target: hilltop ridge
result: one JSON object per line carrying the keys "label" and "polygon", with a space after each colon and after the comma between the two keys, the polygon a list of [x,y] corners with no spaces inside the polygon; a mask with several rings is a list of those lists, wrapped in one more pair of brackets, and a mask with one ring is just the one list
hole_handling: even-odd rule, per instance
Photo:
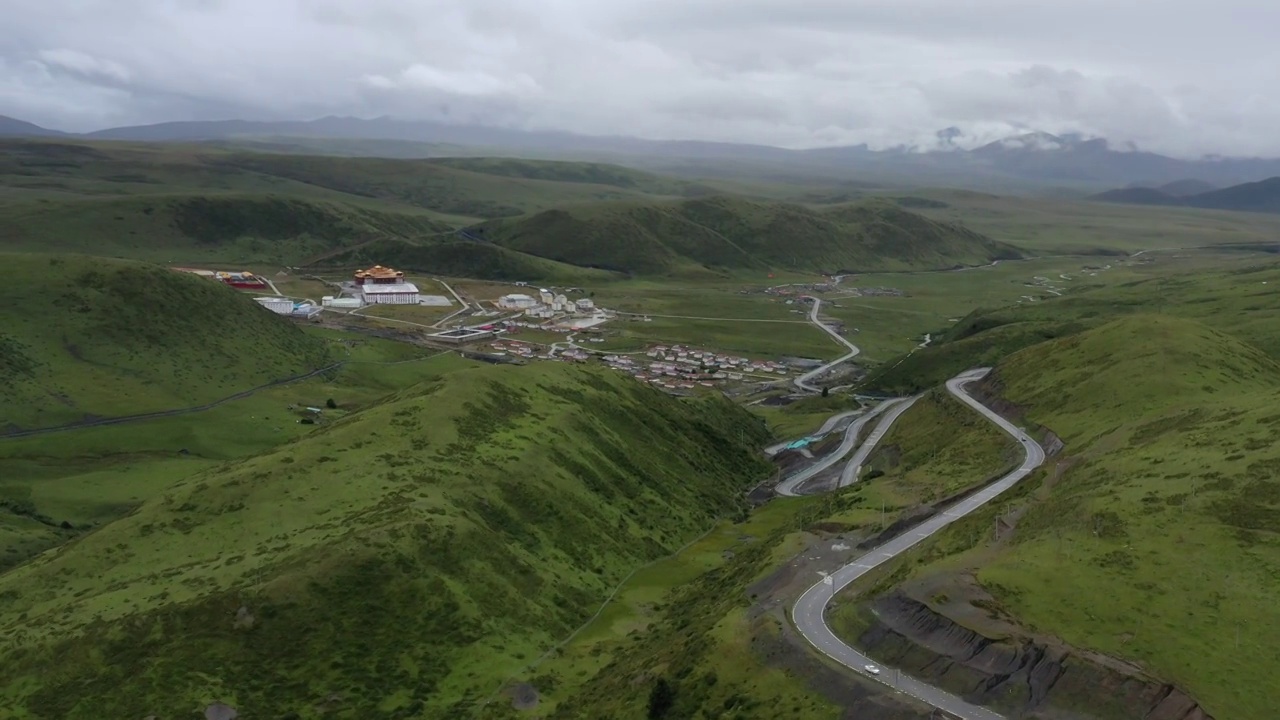
{"label": "hilltop ridge", "polygon": [[0,333],[0,431],[51,426],[100,417],[180,408],[212,401],[262,384],[315,370],[332,362],[326,346],[293,323],[260,307],[250,297],[217,283],[196,276],[141,263],[73,255],[0,253],[0,301],[10,315]]}
{"label": "hilltop ridge", "polygon": [[956,224],[932,220],[884,201],[830,207],[819,211],[795,204],[758,202],[724,195],[664,203],[636,204],[602,204],[559,208],[516,218],[490,221],[470,229],[472,234],[496,245],[563,262],[637,274],[676,272],[685,269],[784,268],[826,272],[947,268],[1022,257],[1021,251]]}

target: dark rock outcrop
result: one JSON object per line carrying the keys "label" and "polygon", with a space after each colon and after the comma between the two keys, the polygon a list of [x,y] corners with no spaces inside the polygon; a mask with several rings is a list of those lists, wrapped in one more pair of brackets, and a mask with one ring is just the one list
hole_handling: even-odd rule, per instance
{"label": "dark rock outcrop", "polygon": [[1213,720],[1210,716],[1183,692],[1114,661],[1106,662],[1066,646],[1024,637],[992,639],[960,625],[903,593],[893,592],[871,602],[876,620],[857,640],[856,645],[893,666],[960,695],[971,702],[997,708],[1016,717],[1038,717],[1040,713],[1053,712],[1056,718],[1130,717],[1143,720]]}

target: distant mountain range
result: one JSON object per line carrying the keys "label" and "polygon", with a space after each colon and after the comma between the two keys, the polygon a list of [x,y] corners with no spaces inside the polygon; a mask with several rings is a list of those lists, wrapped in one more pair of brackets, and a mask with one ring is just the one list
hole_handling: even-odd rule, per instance
{"label": "distant mountain range", "polygon": [[1185,192],[1256,181],[1280,175],[1280,159],[1208,157],[1191,161],[1128,148],[1117,149],[1104,139],[1068,134],[1026,133],[967,150],[953,144],[960,131],[952,127],[939,132],[936,145],[926,149],[905,147],[874,151],[863,145],[794,150],[763,145],[694,141],[660,141],[618,136],[593,136],[555,131],[537,131],[380,118],[327,117],[309,121],[196,121],[113,128],[77,135],[51,130],[0,115],[0,136],[58,136],[86,140],[205,143],[279,153],[358,155],[407,158],[478,155],[605,161],[649,170],[714,178],[753,178],[766,181],[827,180],[857,180],[896,184],[946,184],[1016,191],[1031,185],[1089,192],[1106,187],[1158,187],[1192,178],[1198,184],[1181,191],[1161,190],[1176,197]]}
{"label": "distant mountain range", "polygon": [[1193,191],[1206,185],[1198,181],[1180,181],[1157,187],[1131,187],[1113,190],[1095,195],[1089,199],[1107,202],[1131,204],[1189,207],[1196,208],[1254,212],[1280,213],[1280,177],[1273,177],[1261,181],[1241,184],[1219,189],[1212,188],[1198,192]]}

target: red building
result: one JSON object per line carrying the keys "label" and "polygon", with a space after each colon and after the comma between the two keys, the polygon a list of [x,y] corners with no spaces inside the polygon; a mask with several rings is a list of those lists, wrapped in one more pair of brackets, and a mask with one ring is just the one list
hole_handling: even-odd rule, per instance
{"label": "red building", "polygon": [[262,279],[250,272],[224,272],[220,271],[215,273],[216,279],[226,284],[236,288],[249,289],[262,289],[267,287],[266,282]]}
{"label": "red building", "polygon": [[376,284],[391,284],[404,283],[404,273],[390,268],[384,267],[380,265],[375,265],[374,267],[363,270],[357,270],[354,274],[354,280],[357,285]]}

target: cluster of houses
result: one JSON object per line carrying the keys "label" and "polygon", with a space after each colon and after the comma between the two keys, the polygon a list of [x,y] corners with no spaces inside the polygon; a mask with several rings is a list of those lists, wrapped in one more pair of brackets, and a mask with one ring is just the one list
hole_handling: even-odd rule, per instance
{"label": "cluster of houses", "polygon": [[549,356],[545,348],[516,340],[504,340],[491,343],[490,347],[494,352],[512,355],[526,359],[549,359]]}
{"label": "cluster of houses", "polygon": [[646,382],[666,390],[691,390],[700,386],[708,388],[716,387],[715,380],[735,379],[740,381],[743,377],[741,373],[714,372],[705,372],[700,369],[688,368],[679,368],[674,365],[668,366],[656,363],[650,363],[647,370],[638,362],[630,357],[619,355],[606,355],[601,358],[604,363],[613,369],[630,374],[638,381]]}
{"label": "cluster of houses", "polygon": [[[813,284],[788,284],[769,287],[763,290],[764,294],[783,297],[792,297],[812,293],[821,293],[835,290],[838,287],[833,283],[817,283]],[[754,292],[761,292],[758,290],[743,290],[742,294],[750,294]]]}
{"label": "cluster of houses", "polygon": [[565,294],[558,294],[546,289],[540,289],[538,298],[522,293],[504,295],[496,301],[497,308],[508,310],[522,310],[526,316],[537,318],[548,319],[560,314],[589,314],[595,311],[595,304],[589,297],[571,301]]}
{"label": "cluster of houses", "polygon": [[649,363],[652,370],[665,372],[669,370],[702,369],[713,371],[744,373],[770,373],[785,374],[789,368],[786,364],[774,361],[764,361],[701,350],[680,345],[669,346],[659,345],[651,348],[644,354],[656,362]]}

